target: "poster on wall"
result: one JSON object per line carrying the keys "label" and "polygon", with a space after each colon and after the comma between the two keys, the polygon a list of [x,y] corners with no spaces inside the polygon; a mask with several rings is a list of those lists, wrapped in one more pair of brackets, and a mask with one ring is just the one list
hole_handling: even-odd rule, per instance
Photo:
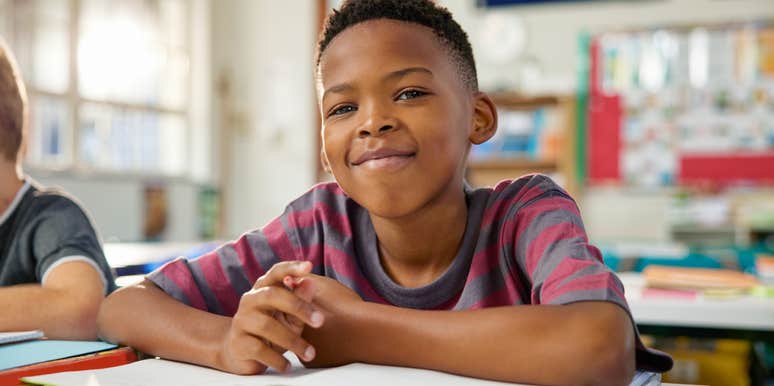
{"label": "poster on wall", "polygon": [[639,187],[655,187],[698,184],[741,184],[774,185],[774,27],[760,23],[712,28],[666,29],[602,34],[596,37],[591,46],[591,79],[589,111],[588,166],[590,184],[613,183]]}

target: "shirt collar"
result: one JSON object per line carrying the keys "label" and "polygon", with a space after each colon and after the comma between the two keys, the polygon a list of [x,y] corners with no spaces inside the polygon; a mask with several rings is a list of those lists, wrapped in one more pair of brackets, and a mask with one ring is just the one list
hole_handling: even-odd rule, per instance
{"label": "shirt collar", "polygon": [[30,181],[25,177],[23,186],[19,190],[16,194],[14,198],[7,209],[0,216],[0,225],[2,225],[11,215],[14,211],[25,194],[30,187]]}

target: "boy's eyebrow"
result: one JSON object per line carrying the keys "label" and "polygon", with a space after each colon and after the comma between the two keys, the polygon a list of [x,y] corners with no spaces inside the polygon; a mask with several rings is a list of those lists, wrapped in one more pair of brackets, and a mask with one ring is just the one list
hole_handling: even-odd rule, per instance
{"label": "boy's eyebrow", "polygon": [[384,80],[390,80],[403,77],[411,73],[418,72],[427,74],[431,76],[433,75],[432,71],[424,67],[411,67],[403,69],[394,71],[390,73],[383,77]]}
{"label": "boy's eyebrow", "polygon": [[[433,76],[432,71],[424,67],[411,67],[394,71],[389,73],[383,77],[383,81],[386,81],[401,78],[411,73],[419,72],[420,73],[424,73]],[[331,87],[324,91],[321,100],[324,100],[326,96],[330,93],[340,93],[351,90],[355,87],[349,83],[342,83]]]}
{"label": "boy's eyebrow", "polygon": [[354,88],[351,84],[347,83],[343,83],[331,87],[324,91],[322,97],[320,99],[324,101],[326,96],[330,93],[342,93],[349,90],[354,89]]}

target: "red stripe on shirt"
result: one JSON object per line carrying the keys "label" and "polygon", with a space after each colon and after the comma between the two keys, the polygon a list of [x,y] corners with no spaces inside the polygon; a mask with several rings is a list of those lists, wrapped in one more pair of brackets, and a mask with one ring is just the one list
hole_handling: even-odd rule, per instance
{"label": "red stripe on shirt", "polygon": [[466,285],[478,278],[489,273],[492,270],[499,267],[498,252],[500,245],[497,241],[473,255],[471,265],[466,281]]}
{"label": "red stripe on shirt", "polygon": [[574,202],[562,196],[554,196],[538,200],[522,210],[518,217],[519,227],[521,229],[527,229],[537,217],[546,213],[553,211],[561,210],[566,211],[575,216],[580,217],[580,214],[577,207]]}
{"label": "red stripe on shirt", "polygon": [[191,306],[201,310],[207,310],[206,302],[201,294],[195,281],[186,263],[179,260],[175,260],[168,263],[163,267],[161,269],[166,277],[176,285],[181,290],[183,294],[188,300]]}
{"label": "red stripe on shirt", "polygon": [[296,260],[298,255],[288,235],[285,230],[280,218],[278,218],[266,225],[262,230],[270,246],[279,259],[283,261]]}
{"label": "red stripe on shirt", "polygon": [[334,269],[336,273],[353,281],[365,295],[373,299],[386,303],[386,300],[379,295],[358,269],[354,260],[344,252],[335,248],[326,245],[324,248],[324,252],[326,257],[326,265]]}
{"label": "red stripe on shirt", "polygon": [[288,217],[289,225],[294,228],[314,228],[318,226],[328,226],[334,229],[342,235],[348,237],[352,237],[352,229],[349,220],[345,214],[338,213],[325,202],[317,202],[312,209],[300,211],[295,211]]}
{"label": "red stripe on shirt", "polygon": [[211,252],[197,259],[194,263],[200,265],[203,274],[208,286],[215,296],[225,316],[233,316],[238,308],[239,301],[239,297],[224,270],[217,252]]}
{"label": "red stripe on shirt", "polygon": [[[592,260],[580,260],[567,257],[562,260],[543,284],[540,296],[542,300],[540,303],[547,303],[556,298],[565,294],[576,291],[602,289],[611,290],[616,293],[620,293],[615,287],[615,282],[612,278],[612,273],[605,271],[593,274],[581,276],[569,282],[562,284],[564,280],[575,272],[582,270],[589,266],[595,266],[600,263]],[[533,299],[536,295],[537,294],[533,294]]]}
{"label": "red stripe on shirt", "polygon": [[505,286],[504,287],[491,293],[470,306],[469,309],[473,310],[491,307],[506,306],[520,304],[518,295],[513,292]]}
{"label": "red stripe on shirt", "polygon": [[[572,239],[585,237],[585,233],[573,224],[568,222],[562,222],[547,227],[526,247],[525,265],[526,271],[529,276],[533,278],[535,269],[539,266],[540,260],[544,256],[547,249],[559,243],[570,243]],[[574,256],[578,258],[583,256]]]}

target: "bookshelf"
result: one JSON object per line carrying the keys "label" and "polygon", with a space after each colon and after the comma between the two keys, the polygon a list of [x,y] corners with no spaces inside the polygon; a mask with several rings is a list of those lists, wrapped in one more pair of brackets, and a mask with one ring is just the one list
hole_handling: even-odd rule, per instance
{"label": "bookshelf", "polygon": [[497,107],[499,119],[498,134],[487,143],[473,148],[468,162],[467,179],[473,187],[491,186],[504,179],[514,179],[528,173],[543,173],[552,177],[573,195],[578,189],[575,160],[575,101],[573,97],[560,95],[546,95],[528,96],[512,93],[489,93]]}

